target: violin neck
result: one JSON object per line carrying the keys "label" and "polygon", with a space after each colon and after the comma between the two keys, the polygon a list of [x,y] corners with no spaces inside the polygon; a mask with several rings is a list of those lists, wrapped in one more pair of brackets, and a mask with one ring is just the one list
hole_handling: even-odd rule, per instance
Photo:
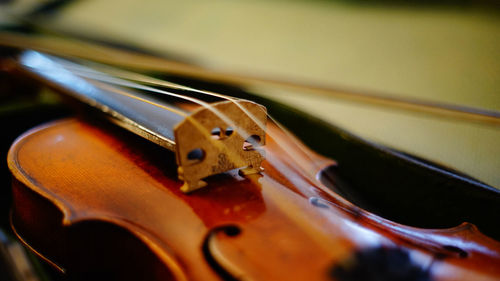
{"label": "violin neck", "polygon": [[[80,76],[68,68],[68,61],[32,51],[24,51],[19,57],[18,65],[21,70],[58,92],[64,94],[93,107],[103,112],[113,122],[126,129],[175,152],[174,126],[182,120],[185,116],[178,114],[184,110],[147,96],[143,93],[118,86],[103,83]],[[99,73],[103,78],[108,74]],[[155,106],[160,103],[163,107]],[[168,111],[164,108],[173,108]],[[83,65],[79,67],[86,69]],[[88,68],[89,72],[94,70]],[[142,102],[146,100],[151,102]]]}

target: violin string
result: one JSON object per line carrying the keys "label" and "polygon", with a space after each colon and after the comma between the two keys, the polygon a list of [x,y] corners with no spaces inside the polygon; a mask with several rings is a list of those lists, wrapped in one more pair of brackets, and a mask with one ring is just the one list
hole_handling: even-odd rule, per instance
{"label": "violin string", "polygon": [[[121,79],[113,77],[108,76],[104,76],[100,73],[92,70],[88,70],[84,68],[80,68],[77,64],[73,67],[70,67],[73,73],[92,80],[99,81],[134,89],[146,91],[178,98],[197,104],[211,111],[224,121],[228,126],[237,127],[236,125],[229,117],[213,107],[211,104],[207,103],[202,100],[195,98],[183,95],[173,93],[154,88],[136,83]],[[243,136],[250,135],[246,131],[243,130]],[[235,102],[239,107],[243,107],[239,103]]]}
{"label": "violin string", "polygon": [[181,116],[185,118],[189,115],[188,114],[182,111],[175,108],[169,107],[162,104],[156,103],[150,100],[142,98],[121,90],[115,87],[111,88],[104,83],[103,83],[96,81],[94,83],[102,89],[106,89],[123,96],[130,98],[158,107],[176,114]]}
{"label": "violin string", "polygon": [[[179,110],[177,114],[178,114],[184,117],[196,127],[202,134],[206,138],[215,146],[221,151],[229,152],[228,155],[233,163],[241,166],[244,161],[241,157],[233,151],[229,149],[221,143],[211,137],[211,133],[199,122],[190,115],[185,113]],[[100,88],[112,91],[117,94],[133,98],[142,102],[145,102],[151,105],[164,109],[171,109],[161,104],[150,101],[149,100],[137,97],[115,87],[112,87],[103,83],[97,82],[96,83]],[[233,157],[234,154],[238,158]]]}
{"label": "violin string", "polygon": [[[216,97],[227,100],[233,102],[237,106],[257,124],[261,128],[265,128],[265,125],[261,123],[258,119],[245,108],[238,103],[236,98],[227,95],[221,94],[206,90],[201,90],[183,85],[156,78],[142,74],[134,72],[116,68],[109,66],[98,64],[93,65],[98,68],[111,75],[124,79],[142,83],[155,86],[159,86],[182,90],[189,91],[205,95]],[[270,115],[268,114],[266,115],[283,131],[287,134],[287,136],[291,137],[297,146],[307,154],[302,144],[294,137],[292,133]],[[92,68],[88,70],[93,71]]]}
{"label": "violin string", "polygon": [[[315,174],[315,169],[309,171],[306,167],[305,163],[311,163],[316,164],[311,157],[309,157],[308,153],[299,142],[290,132],[286,130],[281,130],[286,134],[292,139],[294,143],[303,153],[303,157],[306,157],[306,159],[299,159],[300,156],[293,153],[294,150],[285,142],[277,142],[281,149],[286,153],[292,157],[295,161],[301,168],[304,171],[310,176]],[[248,110],[238,103],[236,99],[229,97],[213,93],[206,93],[197,89],[196,92],[222,98],[229,101],[234,103],[237,106],[262,129],[265,130],[265,125],[261,122],[251,113]],[[140,86],[133,88],[137,89],[151,91],[159,94],[161,90],[155,88],[151,89],[146,89]],[[284,129],[284,127],[275,120],[271,118],[271,116],[267,114],[267,115],[279,128]],[[270,131],[266,131],[271,138],[277,139],[280,138]],[[232,121],[229,121],[230,126],[237,127]],[[129,83],[126,86],[122,83],[119,85],[131,87],[133,86]],[[111,81],[110,79],[106,79],[106,82],[112,83],[117,81]],[[190,88],[180,86],[179,89],[190,89]],[[101,76],[96,77],[92,76],[93,78],[101,80]],[[224,114],[219,111],[218,116],[224,116]],[[244,130],[243,129],[243,134],[248,135]],[[83,74],[88,77],[92,75]],[[224,121],[228,120],[230,119],[226,117]],[[168,85],[171,85],[172,83],[167,82]],[[180,98],[185,97],[181,95]],[[308,160],[310,161],[303,161]]]}
{"label": "violin string", "polygon": [[[204,95],[216,97],[227,100],[233,103],[256,123],[261,128],[265,131],[265,125],[260,122],[252,113],[238,103],[236,99],[233,97],[213,92],[205,90],[201,90],[170,82],[145,75],[128,71],[113,68],[109,67],[110,71],[113,71],[112,75],[120,75],[122,78],[157,86],[172,87],[172,88],[195,92]],[[309,155],[309,151],[306,150],[301,142],[289,131],[269,114],[266,116],[283,132],[284,132],[287,136],[294,144],[300,150],[310,163],[316,163]],[[293,156],[290,152],[294,151],[284,142],[278,143],[284,151]],[[276,138],[274,132],[268,131],[268,135],[272,138]],[[300,161],[299,159],[295,159],[298,164],[304,163],[307,161]],[[307,170],[303,166],[303,170]]]}
{"label": "violin string", "polygon": [[[166,87],[198,93],[203,95],[207,95],[220,98],[232,102],[260,127],[261,129],[265,130],[265,125],[250,112],[236,101],[238,100],[229,96],[208,91],[200,90],[136,73],[109,67],[103,67],[107,73],[123,79],[119,79],[110,77],[104,79],[102,73],[88,68],[84,68],[74,64],[72,70],[88,78],[100,80],[105,80],[109,83],[118,83],[119,85],[152,92],[169,95],[190,101],[190,102],[197,103],[205,107],[209,107],[209,105],[201,100],[194,98],[163,91],[153,88],[123,80],[124,79],[131,80],[147,84]],[[313,163],[316,169],[319,167],[316,163],[310,156],[309,153],[301,143],[287,129],[268,114],[267,115],[271,121],[279,127],[302,153],[302,157],[310,161],[302,161],[305,159],[297,159],[301,156],[290,153],[294,151],[289,145],[284,142],[277,142],[282,150],[292,157],[299,166],[309,175],[315,175],[315,169],[308,171],[303,163]],[[268,131],[268,135],[272,138],[278,139],[274,134]],[[229,118],[221,118],[227,125]],[[219,110],[218,116],[225,116]],[[233,123],[231,126],[237,128]],[[243,134],[248,135],[248,133]]]}
{"label": "violin string", "polygon": [[[78,70],[86,69],[75,64],[71,68],[70,64],[63,61],[60,61],[64,68],[71,71],[74,75],[79,75],[88,79],[126,87],[141,90],[153,92],[160,94],[171,96],[190,101],[196,103],[213,112],[227,124],[237,129],[237,126],[228,117],[209,104],[201,100],[160,90],[121,79],[111,77],[103,78],[103,75],[93,71],[80,72]],[[244,166],[245,162],[240,155],[220,142],[219,142],[211,137],[211,133],[200,123],[189,115],[182,112],[181,116],[185,117],[190,122],[216,147],[221,151],[225,151],[228,156],[233,163],[238,166]],[[169,109],[169,108],[161,104],[148,100],[137,97],[115,87],[106,86],[106,84],[100,83],[100,87],[114,92],[121,95],[127,96],[163,109]],[[247,135],[248,133],[243,130],[239,130],[240,134]],[[264,152],[256,150],[259,154]]]}
{"label": "violin string", "polygon": [[72,72],[80,76],[94,80],[108,83],[134,89],[146,91],[173,97],[185,100],[199,105],[211,111],[215,114],[227,124],[231,126],[235,127],[235,125],[227,116],[223,114],[218,110],[214,108],[211,104],[199,99],[166,91],[136,83],[118,78],[113,77],[109,76],[103,76],[102,73],[97,72],[93,71],[88,71],[76,65],[77,68],[71,67],[66,67],[69,69],[71,68]]}

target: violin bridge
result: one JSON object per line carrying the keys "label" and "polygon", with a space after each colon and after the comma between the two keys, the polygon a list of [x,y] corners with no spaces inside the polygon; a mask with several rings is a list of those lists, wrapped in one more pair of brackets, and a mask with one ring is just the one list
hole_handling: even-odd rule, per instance
{"label": "violin bridge", "polygon": [[234,169],[242,169],[243,174],[257,173],[261,171],[261,163],[264,159],[264,150],[259,147],[265,144],[265,126],[267,118],[267,111],[264,107],[253,102],[244,100],[226,101],[210,104],[210,107],[201,108],[192,113],[184,120],[175,126],[174,131],[176,146],[176,156],[179,178],[185,182],[180,191],[187,193],[205,186],[204,178]]}

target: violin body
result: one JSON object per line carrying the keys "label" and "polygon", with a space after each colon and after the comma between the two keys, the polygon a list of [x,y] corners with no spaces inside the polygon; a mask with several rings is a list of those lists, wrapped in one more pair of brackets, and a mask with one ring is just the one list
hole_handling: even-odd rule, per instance
{"label": "violin body", "polygon": [[14,206],[12,213],[12,226],[24,243],[59,270],[80,278],[99,277],[134,280],[432,280],[500,280],[500,243],[482,234],[473,224],[465,223],[454,228],[436,230],[416,228],[394,223],[355,206],[323,185],[317,178],[321,170],[336,163],[312,152],[272,124],[268,126],[268,136],[264,147],[266,158],[262,164],[263,173],[242,176],[236,170],[210,177],[205,188],[186,194],[178,190],[183,183],[177,178],[175,157],[173,153],[106,122],[86,119],[67,119],[40,126],[19,137],[9,152],[8,161],[13,177]]}
{"label": "violin body", "polygon": [[[12,59],[6,59],[5,70],[17,77],[31,77],[77,103],[86,117],[67,119],[42,125],[20,136],[9,151],[8,164],[13,177],[13,208],[11,214],[11,225],[17,236],[31,250],[55,268],[74,279],[143,280],[498,280],[500,276],[500,229],[497,224],[500,207],[500,191],[460,173],[397,151],[364,141],[340,129],[235,87],[217,83],[176,77],[161,80],[115,69],[108,74],[67,60],[33,51],[24,51]],[[267,115],[267,110],[301,138],[307,146]]]}

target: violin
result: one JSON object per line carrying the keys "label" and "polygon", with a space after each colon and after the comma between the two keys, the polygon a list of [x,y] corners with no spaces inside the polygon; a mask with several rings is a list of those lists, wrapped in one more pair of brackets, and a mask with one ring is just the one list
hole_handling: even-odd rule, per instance
{"label": "violin", "polygon": [[[471,178],[435,165],[366,143],[345,132],[300,114],[286,107],[230,89],[230,95],[209,88],[201,89],[110,67],[68,59],[30,50],[22,50],[9,59],[9,71],[14,75],[32,79],[65,95],[71,105],[78,104],[79,115],[37,126],[19,137],[8,152],[8,163],[12,176],[13,205],[11,215],[11,225],[17,236],[29,249],[56,269],[74,279],[187,280],[498,280],[500,276],[500,246],[498,228],[489,216],[497,216],[499,192]],[[355,195],[362,190],[352,188],[360,184],[369,190],[364,194],[378,196],[373,188],[386,185],[386,191],[412,194],[406,182],[419,186],[418,197],[403,199],[410,204],[441,201],[443,205],[457,204],[450,210],[436,204],[415,214],[375,208],[362,202],[366,197]],[[313,150],[290,131],[295,125],[305,126],[301,134],[311,134],[313,141],[339,145],[345,152],[334,159]],[[403,217],[412,215],[431,223],[447,218],[445,224],[459,222],[454,227],[442,228],[417,227],[398,222]],[[288,129],[270,116],[268,112],[276,113],[287,121]],[[450,190],[466,192],[460,195]],[[450,194],[445,199],[440,193]]]}

